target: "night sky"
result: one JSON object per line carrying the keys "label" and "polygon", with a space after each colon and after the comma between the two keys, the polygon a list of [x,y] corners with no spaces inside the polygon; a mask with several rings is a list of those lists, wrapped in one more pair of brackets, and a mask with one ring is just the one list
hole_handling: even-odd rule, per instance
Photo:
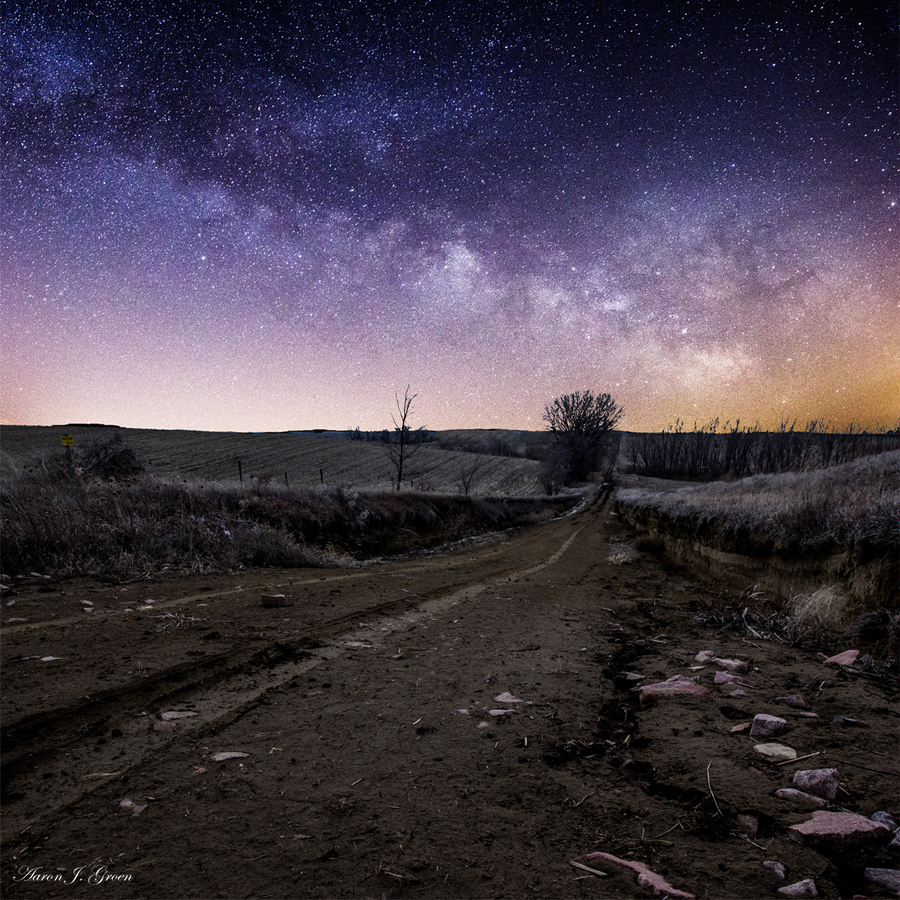
{"label": "night sky", "polygon": [[595,2],[374,3],[331,1],[263,5],[145,2],[4,2],[2,22],[2,207],[0,211],[0,423],[102,422],[137,427],[247,431],[388,426],[396,392],[417,391],[411,425],[540,429],[543,407],[555,396],[582,389],[611,393],[627,412],[621,427],[643,431],[715,417],[773,426],[783,418],[894,426],[900,417],[900,202],[897,5],[878,2]]}

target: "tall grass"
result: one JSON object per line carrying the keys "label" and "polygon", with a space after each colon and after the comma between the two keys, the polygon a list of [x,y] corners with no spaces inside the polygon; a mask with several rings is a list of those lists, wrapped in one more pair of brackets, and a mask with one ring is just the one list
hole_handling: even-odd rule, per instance
{"label": "tall grass", "polygon": [[51,470],[5,476],[0,483],[0,514],[2,518],[2,573],[12,576],[33,571],[60,576],[92,574],[125,577],[164,570],[226,569],[244,566],[343,566],[357,559],[410,550],[492,528],[514,524],[559,506],[550,500],[478,498],[405,492],[365,493],[342,488],[176,482],[144,475],[126,481],[100,480],[77,473]]}
{"label": "tall grass", "polygon": [[625,454],[625,462],[635,474],[654,477],[702,481],[727,477],[738,478],[752,475],[825,468],[863,457],[900,449],[900,429],[869,431],[853,425],[839,433],[830,422],[815,419],[799,430],[796,422],[783,421],[776,431],[763,431],[759,425],[742,426],[739,420],[721,425],[718,418],[687,432],[681,419],[663,432],[631,435]]}
{"label": "tall grass", "polygon": [[900,553],[900,451],[892,451],[819,470],[754,476],[732,483],[719,482],[650,494],[633,489],[619,491],[616,500],[625,505],[655,510],[671,519],[686,519],[694,524],[715,523],[730,531],[746,531],[766,536],[779,543],[811,549],[866,545]]}

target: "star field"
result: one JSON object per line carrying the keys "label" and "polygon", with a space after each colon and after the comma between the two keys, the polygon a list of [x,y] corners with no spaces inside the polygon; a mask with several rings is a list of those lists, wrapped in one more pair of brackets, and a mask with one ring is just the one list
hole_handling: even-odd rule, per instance
{"label": "star field", "polygon": [[2,24],[0,275],[2,325],[0,422],[30,424],[98,421],[136,427],[254,430],[388,427],[395,392],[417,391],[416,426],[540,428],[543,405],[560,394],[585,388],[612,394],[626,409],[625,428],[645,431],[717,416],[774,426],[783,418],[894,426],[900,416],[900,292],[897,14],[886,6],[816,3],[491,3],[309,3],[237,8],[228,3],[54,3],[5,3]]}

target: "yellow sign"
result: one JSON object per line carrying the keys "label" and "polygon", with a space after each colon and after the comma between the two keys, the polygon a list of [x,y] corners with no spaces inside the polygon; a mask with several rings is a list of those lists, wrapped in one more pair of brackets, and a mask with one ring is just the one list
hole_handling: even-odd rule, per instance
{"label": "yellow sign", "polygon": [[62,435],[62,446],[74,446],[74,439],[72,435]]}

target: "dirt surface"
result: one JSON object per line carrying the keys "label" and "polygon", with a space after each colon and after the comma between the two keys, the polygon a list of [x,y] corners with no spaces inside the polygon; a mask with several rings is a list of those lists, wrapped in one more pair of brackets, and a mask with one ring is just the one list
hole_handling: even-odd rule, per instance
{"label": "dirt surface", "polygon": [[[897,681],[824,665],[814,652],[700,626],[695,619],[716,597],[682,568],[637,550],[606,499],[579,514],[432,554],[345,570],[265,570],[126,584],[34,579],[3,598],[3,896],[10,898],[601,897],[650,897],[633,872],[611,863],[590,863],[604,878],[570,864],[593,850],[644,863],[680,890],[704,899],[777,897],[776,888],[811,877],[823,897],[881,896],[863,877],[864,867],[895,867],[879,845],[834,859],[786,840],[785,829],[811,813],[773,795],[799,769],[831,766],[840,770],[841,792],[830,808],[899,816]],[[762,761],[753,749],[758,740],[731,729],[759,713],[779,714],[789,723],[780,741],[813,758],[779,767]],[[636,688],[678,675],[697,676],[711,696],[669,698],[642,709]],[[737,686],[714,684],[715,665],[692,671],[701,650],[750,663],[745,697],[728,696]],[[799,692],[815,719],[776,700]],[[742,837],[737,816],[756,815],[759,834]],[[787,882],[762,867],[765,860],[779,860],[787,867]],[[286,606],[262,606],[262,594],[284,594]],[[247,754],[216,761],[219,752]]]}

